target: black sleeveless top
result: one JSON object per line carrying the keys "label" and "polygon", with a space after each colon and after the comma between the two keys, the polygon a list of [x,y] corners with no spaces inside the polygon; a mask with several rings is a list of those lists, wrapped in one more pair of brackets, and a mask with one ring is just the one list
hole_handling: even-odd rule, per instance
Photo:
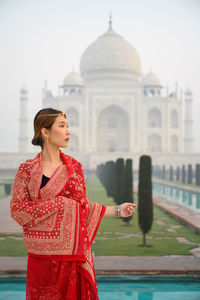
{"label": "black sleeveless top", "polygon": [[43,174],[42,178],[42,182],[40,187],[41,189],[44,185],[45,187],[45,184],[49,181],[47,180],[51,179]]}

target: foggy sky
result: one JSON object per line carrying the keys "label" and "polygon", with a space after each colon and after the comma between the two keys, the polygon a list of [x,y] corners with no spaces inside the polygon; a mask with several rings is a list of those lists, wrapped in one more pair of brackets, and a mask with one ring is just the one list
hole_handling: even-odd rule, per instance
{"label": "foggy sky", "polygon": [[143,75],[151,70],[160,79],[165,95],[165,87],[169,85],[169,92],[174,90],[176,80],[179,88],[185,90],[189,87],[193,93],[193,107],[195,143],[195,151],[200,153],[200,119],[199,115],[200,109],[200,92],[199,88],[200,68],[200,0],[142,0],[138,1],[128,0],[120,1],[98,0],[77,0],[73,1],[61,0],[54,1],[50,0],[0,0],[0,102],[1,106],[0,131],[0,151],[18,151],[20,90],[24,84],[28,91],[29,103],[29,134],[30,142],[33,135],[33,117],[42,106],[42,89],[47,79],[47,88],[52,90],[54,97],[58,92],[58,86],[62,84],[66,75],[71,72],[73,67],[78,73],[80,59],[84,50],[101,35],[107,31],[108,27],[109,12],[112,11],[113,30],[124,37],[139,53],[141,59]]}

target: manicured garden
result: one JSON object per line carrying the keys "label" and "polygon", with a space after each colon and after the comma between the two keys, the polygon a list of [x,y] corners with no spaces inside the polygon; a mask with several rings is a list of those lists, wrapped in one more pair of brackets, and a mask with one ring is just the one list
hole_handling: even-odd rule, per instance
{"label": "manicured garden", "polygon": [[[92,249],[96,257],[97,256],[149,256],[176,255],[193,255],[189,250],[200,247],[200,235],[190,230],[182,223],[177,221],[167,213],[154,206],[154,219],[152,227],[146,237],[147,247],[143,247],[143,237],[140,229],[138,223],[137,209],[134,211],[132,219],[129,226],[121,219],[114,216],[104,216],[100,225],[95,239],[92,245]],[[4,236],[0,235],[0,256],[26,256],[27,252],[21,235]],[[90,202],[97,202],[106,206],[116,205],[115,204],[112,198],[106,196],[106,192],[99,180],[95,175],[89,175],[87,183],[87,197]],[[134,193],[134,202],[137,203],[137,195]]]}
{"label": "manicured garden", "polygon": [[[98,230],[95,241],[92,245],[92,248],[96,256],[113,255],[138,256],[146,256],[177,255],[193,255],[189,250],[200,246],[200,235],[191,231],[181,222],[176,221],[174,218],[167,213],[154,206],[154,221],[151,230],[147,235],[147,248],[142,247],[143,241],[143,237],[140,229],[138,223],[137,209],[134,211],[132,219],[129,226],[121,219],[114,216],[106,217],[103,218]],[[88,199],[92,202],[97,202],[106,206],[115,205],[113,199],[106,196],[106,192],[96,176],[89,176],[87,184],[87,193]],[[134,202],[137,203],[137,194],[134,194]],[[129,236],[127,235],[133,234],[133,236]]]}

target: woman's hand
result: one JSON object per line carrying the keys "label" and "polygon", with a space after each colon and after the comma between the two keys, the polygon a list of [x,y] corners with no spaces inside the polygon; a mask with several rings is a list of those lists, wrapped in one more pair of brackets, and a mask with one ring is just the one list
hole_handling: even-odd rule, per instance
{"label": "woman's hand", "polygon": [[124,203],[120,205],[121,211],[121,217],[127,217],[131,216],[134,210],[137,206],[136,204],[130,203]]}

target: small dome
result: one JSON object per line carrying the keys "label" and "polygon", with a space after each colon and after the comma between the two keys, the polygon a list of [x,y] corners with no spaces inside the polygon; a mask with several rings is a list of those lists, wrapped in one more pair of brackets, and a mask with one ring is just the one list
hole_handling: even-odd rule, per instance
{"label": "small dome", "polygon": [[[138,81],[141,74],[141,61],[139,55],[133,46],[127,42],[124,38],[113,31],[112,28],[109,28],[106,33],[102,35],[87,48],[82,55],[80,62],[80,67],[81,73],[84,78],[88,79],[94,75],[95,73],[97,77],[102,78],[102,76],[107,76],[109,72],[112,72],[115,77],[120,77],[124,75],[126,79],[126,77]],[[113,76],[108,76],[108,78],[111,78]]]}
{"label": "small dome", "polygon": [[143,77],[142,82],[143,85],[146,86],[161,87],[161,85],[160,81],[156,75],[154,73],[150,72],[148,73]]}
{"label": "small dome", "polygon": [[73,71],[67,75],[64,80],[63,85],[64,86],[84,86],[83,78],[77,73]]}

